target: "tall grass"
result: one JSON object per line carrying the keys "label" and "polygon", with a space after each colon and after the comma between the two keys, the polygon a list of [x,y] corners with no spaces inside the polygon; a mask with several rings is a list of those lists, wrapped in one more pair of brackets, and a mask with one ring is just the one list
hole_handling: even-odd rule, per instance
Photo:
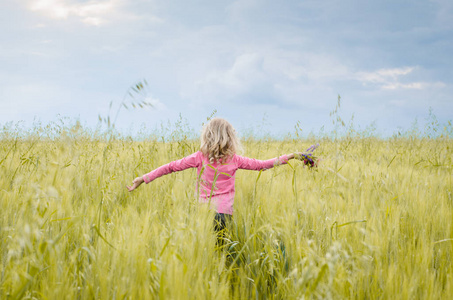
{"label": "tall grass", "polygon": [[[198,143],[177,132],[174,139],[152,138],[140,142],[125,138],[102,139],[73,128],[68,131],[62,130],[57,137],[47,138],[44,131],[24,137],[5,132],[0,142],[0,299],[247,299],[351,298],[364,299],[453,299],[453,226],[452,143],[450,138],[397,137],[386,139],[348,135],[340,138],[324,138],[316,153],[323,158],[318,170],[308,170],[299,161],[264,172],[238,171],[236,181],[235,213],[224,249],[216,249],[216,239],[213,229],[213,213],[197,202],[194,189],[196,170],[188,170],[161,178],[129,194],[125,187],[132,179],[161,165],[197,150]],[[296,138],[282,141],[249,139],[243,141],[244,155],[264,159],[305,148],[315,141]]]}

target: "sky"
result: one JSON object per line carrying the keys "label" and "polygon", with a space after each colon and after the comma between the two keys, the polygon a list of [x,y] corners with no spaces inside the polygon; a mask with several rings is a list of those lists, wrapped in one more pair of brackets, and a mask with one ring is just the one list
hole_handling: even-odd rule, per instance
{"label": "sky", "polygon": [[333,126],[331,113],[341,95],[339,115],[360,130],[373,125],[384,136],[413,126],[415,119],[422,127],[431,109],[441,125],[453,119],[453,0],[395,0],[369,1],[357,0],[295,1],[241,0],[237,1],[81,0],[0,0],[0,125],[21,121],[26,124],[54,122],[62,118],[80,121],[84,126],[93,127],[98,124],[98,117],[114,116],[121,103],[133,101],[127,93],[137,82],[147,82],[145,94],[135,96],[152,104],[151,108],[120,111],[115,125],[119,130],[134,131],[139,127],[156,128],[169,122],[174,124],[181,117],[196,131],[215,110],[217,116],[226,118],[239,130],[282,135],[294,132],[297,123],[305,134]]}

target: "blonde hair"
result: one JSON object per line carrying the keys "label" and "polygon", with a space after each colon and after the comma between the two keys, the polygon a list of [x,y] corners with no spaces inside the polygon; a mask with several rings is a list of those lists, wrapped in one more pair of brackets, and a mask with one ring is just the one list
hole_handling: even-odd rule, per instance
{"label": "blonde hair", "polygon": [[219,162],[220,158],[226,160],[232,157],[240,148],[240,144],[233,127],[227,120],[220,118],[213,118],[203,128],[201,136],[201,144],[200,151],[209,159],[210,163]]}

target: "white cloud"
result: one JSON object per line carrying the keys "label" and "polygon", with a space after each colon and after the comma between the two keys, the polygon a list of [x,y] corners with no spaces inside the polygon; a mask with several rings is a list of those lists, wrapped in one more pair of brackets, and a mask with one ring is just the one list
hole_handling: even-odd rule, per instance
{"label": "white cloud", "polygon": [[357,79],[364,83],[388,83],[392,81],[398,80],[398,77],[406,75],[410,73],[414,70],[414,67],[407,67],[403,68],[383,69],[378,70],[374,72],[357,72]]}
{"label": "white cloud", "polygon": [[212,101],[212,99],[222,100],[235,97],[244,94],[253,92],[253,90],[267,81],[267,76],[263,66],[264,62],[264,57],[257,53],[244,53],[237,56],[229,69],[212,69],[203,75],[197,80],[195,80],[195,84],[187,90],[181,93],[191,99]]}
{"label": "white cloud", "polygon": [[33,11],[40,13],[50,18],[57,19],[67,19],[71,17],[75,17],[85,24],[97,26],[105,24],[115,12],[119,10],[121,2],[117,0],[91,1],[81,3],[71,0],[36,0],[29,3],[28,8]]}
{"label": "white cloud", "polygon": [[159,99],[149,96],[147,97],[146,97],[145,101],[151,104],[153,109],[153,110],[160,111],[167,110],[167,109],[166,105],[159,100]]}
{"label": "white cloud", "polygon": [[246,92],[250,88],[263,81],[266,77],[264,73],[263,66],[264,58],[256,53],[245,53],[237,57],[231,68],[222,74],[216,72],[209,75],[206,81],[209,83],[213,83],[216,85],[221,85],[223,86],[233,93],[239,93]]}
{"label": "white cloud", "polygon": [[442,82],[436,82],[432,83],[424,82],[414,82],[406,84],[395,82],[396,83],[392,83],[384,85],[381,88],[385,90],[407,89],[415,89],[420,90],[430,88],[442,88],[446,86],[446,84]]}
{"label": "white cloud", "polygon": [[412,73],[419,68],[415,67],[405,67],[401,68],[381,69],[374,72],[360,72],[356,73],[356,79],[361,82],[364,86],[373,85],[377,85],[380,89],[385,90],[410,89],[415,89],[420,90],[430,88],[441,88],[447,86],[442,82],[426,82],[422,81],[406,82],[400,82],[405,78],[403,77]]}
{"label": "white cloud", "polygon": [[333,57],[325,54],[318,54],[281,49],[269,46],[249,47],[248,51],[240,52],[232,59],[230,64],[222,67],[209,66],[205,72],[201,73],[195,78],[189,78],[183,88],[182,97],[193,101],[197,104],[216,101],[222,102],[232,100],[241,102],[246,101],[253,103],[270,103],[279,104],[278,102],[301,105],[301,98],[305,97],[310,90],[328,91],[337,79],[351,79],[352,73],[348,67]]}
{"label": "white cloud", "polygon": [[390,83],[382,86],[381,88],[385,90],[407,89],[423,89],[424,85],[423,83],[419,82],[415,82],[407,84],[404,84],[396,82],[394,83]]}

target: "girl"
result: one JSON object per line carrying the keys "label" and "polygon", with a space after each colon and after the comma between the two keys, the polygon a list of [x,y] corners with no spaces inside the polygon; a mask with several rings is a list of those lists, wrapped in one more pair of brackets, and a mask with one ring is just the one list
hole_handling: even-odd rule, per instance
{"label": "girl", "polygon": [[133,180],[133,184],[127,187],[130,192],[136,189],[144,182],[148,184],[157,178],[170,173],[184,170],[190,168],[197,168],[198,178],[197,183],[198,197],[200,202],[209,203],[216,212],[215,219],[215,229],[218,234],[224,230],[226,221],[230,219],[233,212],[233,206],[235,190],[235,174],[238,169],[255,170],[265,170],[282,164],[286,164],[289,160],[302,157],[302,153],[290,154],[267,160],[257,160],[237,155],[240,145],[234,129],[228,121],[220,118],[214,118],[204,127],[201,136],[201,145],[200,150],[186,157],[176,161],[171,162]]}

